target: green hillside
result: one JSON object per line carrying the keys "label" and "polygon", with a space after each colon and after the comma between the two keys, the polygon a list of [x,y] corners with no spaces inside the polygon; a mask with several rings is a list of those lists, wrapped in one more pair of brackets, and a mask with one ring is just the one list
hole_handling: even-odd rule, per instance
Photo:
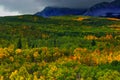
{"label": "green hillside", "polygon": [[[74,17],[74,16],[54,17],[46,19],[41,17],[40,17],[28,15],[23,15],[25,16],[6,17],[4,17],[0,18],[0,37],[1,39],[0,44],[1,42],[0,47],[7,47],[12,44],[16,47],[17,47],[17,43],[20,38],[22,43],[22,48],[45,47],[43,46],[52,47],[59,47],[64,48],[62,47],[69,48],[84,47],[84,46],[88,48],[90,45],[90,43],[91,41],[84,38],[86,36],[92,35],[97,37],[99,38],[103,36],[105,37],[107,34],[112,36],[115,37],[119,36],[119,31],[113,29],[109,27],[112,26],[116,26],[120,24],[120,21],[113,21],[107,20],[103,18],[93,18],[89,17],[85,19],[82,21],[76,20],[80,17],[78,16]],[[80,44],[84,42],[88,44],[89,45],[86,45]],[[101,42],[98,40],[96,40],[96,42]],[[27,46],[29,47],[24,47]],[[70,45],[72,46],[69,46]]]}
{"label": "green hillside", "polygon": [[120,19],[110,18],[83,16],[61,16],[46,18],[30,15],[23,15],[19,16],[16,16],[0,17],[0,80],[114,80],[120,80]]}

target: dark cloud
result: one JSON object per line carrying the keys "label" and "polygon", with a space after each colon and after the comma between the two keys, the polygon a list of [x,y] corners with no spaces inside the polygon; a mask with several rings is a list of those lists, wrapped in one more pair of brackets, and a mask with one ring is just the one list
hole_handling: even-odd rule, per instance
{"label": "dark cloud", "polygon": [[41,10],[42,9],[47,6],[53,6],[62,7],[77,8],[84,8],[89,7],[97,3],[98,3],[106,1],[114,1],[112,0],[0,0],[0,5],[4,6],[6,10],[7,9],[13,11],[19,11],[21,13],[34,13]]}
{"label": "dark cloud", "polygon": [[45,5],[52,6],[64,7],[77,8],[87,8],[93,6],[95,4],[102,2],[109,2],[114,0],[43,0],[45,1],[41,0],[36,0]]}

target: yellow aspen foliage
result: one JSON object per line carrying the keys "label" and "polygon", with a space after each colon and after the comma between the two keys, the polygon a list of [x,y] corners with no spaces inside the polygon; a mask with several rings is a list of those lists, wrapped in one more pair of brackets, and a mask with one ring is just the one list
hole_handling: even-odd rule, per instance
{"label": "yellow aspen foliage", "polygon": [[108,40],[113,38],[113,36],[111,35],[106,35],[106,39],[108,39]]}
{"label": "yellow aspen foliage", "polygon": [[92,53],[92,55],[100,56],[101,53],[100,50],[97,49],[93,51],[95,52]]}
{"label": "yellow aspen foliage", "polygon": [[38,80],[45,80],[45,76],[40,76],[40,79]]}
{"label": "yellow aspen foliage", "polygon": [[79,17],[79,18],[75,20],[80,21],[81,21],[87,18]]}
{"label": "yellow aspen foliage", "polygon": [[8,49],[9,48],[5,48],[1,50],[0,51],[0,58],[4,58],[9,56],[10,55]]}
{"label": "yellow aspen foliage", "polygon": [[46,62],[44,61],[42,61],[42,65],[45,66],[46,64]]}
{"label": "yellow aspen foliage", "polygon": [[90,63],[91,57],[92,56],[86,56],[83,58],[83,62],[86,64],[90,64],[89,61]]}
{"label": "yellow aspen foliage", "polygon": [[102,63],[104,63],[102,64],[107,63],[107,57],[103,55],[102,56],[101,55],[99,59],[101,64]]}
{"label": "yellow aspen foliage", "polygon": [[108,20],[115,21],[119,21],[120,19],[116,18],[107,18]]}
{"label": "yellow aspen foliage", "polygon": [[0,80],[4,80],[4,76],[0,76]]}
{"label": "yellow aspen foliage", "polygon": [[60,56],[62,54],[60,52],[56,52],[52,55],[55,57],[56,56]]}
{"label": "yellow aspen foliage", "polygon": [[15,53],[17,54],[21,54],[22,53],[22,49],[16,49]]}
{"label": "yellow aspen foliage", "polygon": [[76,60],[80,60],[81,54],[79,53],[75,53],[74,55],[74,59],[76,56]]}
{"label": "yellow aspen foliage", "polygon": [[74,49],[73,53],[77,53],[86,52],[88,50],[85,48],[77,48],[75,49]]}
{"label": "yellow aspen foliage", "polygon": [[65,61],[72,61],[73,59],[71,56],[70,58],[66,58]]}
{"label": "yellow aspen foliage", "polygon": [[120,61],[120,54],[116,56],[115,55],[114,60]]}
{"label": "yellow aspen foliage", "polygon": [[36,58],[40,55],[39,54],[36,50],[36,52],[34,52],[33,57]]}
{"label": "yellow aspen foliage", "polygon": [[107,59],[110,64],[113,60],[111,56],[107,56],[109,57]]}
{"label": "yellow aspen foliage", "polygon": [[59,51],[59,49],[60,48],[56,47],[55,46],[54,51]]}
{"label": "yellow aspen foliage", "polygon": [[89,36],[85,36],[84,39],[90,40],[94,40],[98,39],[96,36],[92,35],[87,35]]}
{"label": "yellow aspen foliage", "polygon": [[43,46],[42,51],[47,52],[48,50],[48,48],[47,47],[44,47]]}
{"label": "yellow aspen foliage", "polygon": [[37,64],[39,67],[44,66],[47,64],[44,60],[42,62]]}
{"label": "yellow aspen foliage", "polygon": [[77,60],[77,57],[75,56],[70,56],[70,59],[75,60]]}
{"label": "yellow aspen foliage", "polygon": [[120,30],[120,25],[116,24],[112,24],[114,25],[110,25],[109,27],[116,30]]}
{"label": "yellow aspen foliage", "polygon": [[52,71],[56,71],[57,69],[57,67],[56,66],[52,66],[51,69]]}
{"label": "yellow aspen foliage", "polygon": [[99,59],[97,58],[95,62],[96,65],[100,64],[99,63]]}
{"label": "yellow aspen foliage", "polygon": [[99,60],[97,56],[92,56],[92,58],[91,58],[94,64],[94,65],[98,65],[99,64]]}
{"label": "yellow aspen foliage", "polygon": [[8,48],[8,51],[9,53],[13,53],[15,51],[13,49],[15,48],[12,49]]}
{"label": "yellow aspen foliage", "polygon": [[32,74],[37,75],[38,75],[38,72],[35,72]]}
{"label": "yellow aspen foliage", "polygon": [[0,53],[0,59],[4,58],[5,56],[5,54]]}
{"label": "yellow aspen foliage", "polygon": [[9,59],[12,63],[14,61],[14,57],[10,56],[12,57],[9,57]]}
{"label": "yellow aspen foliage", "polygon": [[39,80],[35,74],[33,80]]}
{"label": "yellow aspen foliage", "polygon": [[20,76],[20,80],[24,80],[24,77],[22,76]]}
{"label": "yellow aspen foliage", "polygon": [[16,79],[15,78],[16,75],[17,77],[18,71],[19,70],[14,70],[16,71],[12,72],[10,76],[8,77],[12,80]]}

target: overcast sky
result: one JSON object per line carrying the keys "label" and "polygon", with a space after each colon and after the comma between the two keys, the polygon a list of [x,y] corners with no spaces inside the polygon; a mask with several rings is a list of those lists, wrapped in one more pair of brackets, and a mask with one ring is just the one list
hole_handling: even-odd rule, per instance
{"label": "overcast sky", "polygon": [[49,6],[65,7],[72,8],[85,8],[93,6],[94,4],[107,1],[107,2],[114,1],[112,0],[0,0],[0,16],[13,15],[29,14],[33,14],[39,11],[40,11],[46,7]]}

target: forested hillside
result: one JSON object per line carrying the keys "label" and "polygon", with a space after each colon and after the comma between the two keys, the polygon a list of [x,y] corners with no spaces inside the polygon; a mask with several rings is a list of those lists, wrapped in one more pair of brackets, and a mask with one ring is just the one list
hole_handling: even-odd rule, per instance
{"label": "forested hillside", "polygon": [[20,15],[22,16],[0,17],[0,80],[120,80],[120,20],[115,18],[110,18],[82,16],[61,16],[46,18],[36,16],[28,15]]}

